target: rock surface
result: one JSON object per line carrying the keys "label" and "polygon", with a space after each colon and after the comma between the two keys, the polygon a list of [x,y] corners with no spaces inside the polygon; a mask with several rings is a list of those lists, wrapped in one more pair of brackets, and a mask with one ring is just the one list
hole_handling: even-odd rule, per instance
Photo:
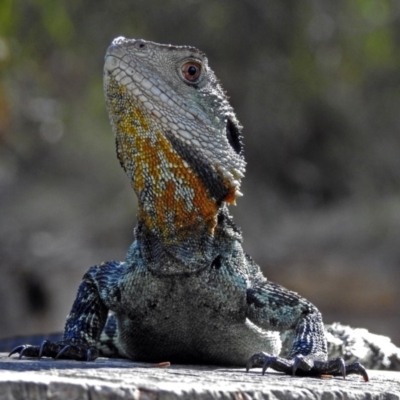
{"label": "rock surface", "polygon": [[81,362],[45,359],[40,360],[28,359],[20,360],[9,358],[3,352],[0,356],[0,400],[59,400],[88,399],[92,400],[109,399],[272,399],[322,399],[326,400],[343,399],[373,399],[400,400],[400,372],[369,371],[371,381],[366,383],[356,376],[351,376],[346,380],[335,378],[320,379],[304,378],[295,378],[272,372],[262,376],[258,368],[246,374],[243,369],[206,366],[189,366],[173,365],[167,368],[156,367],[154,364],[136,363],[124,360],[99,359],[94,362]]}

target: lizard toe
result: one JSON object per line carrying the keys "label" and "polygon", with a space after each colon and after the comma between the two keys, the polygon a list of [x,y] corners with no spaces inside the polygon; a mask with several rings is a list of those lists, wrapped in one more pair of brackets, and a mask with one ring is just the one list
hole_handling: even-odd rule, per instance
{"label": "lizard toe", "polygon": [[19,354],[18,358],[20,359],[25,356],[26,357],[38,357],[39,355],[39,347],[37,346],[32,346],[28,344],[24,344],[26,345],[21,345],[14,348],[8,355],[8,357],[10,357],[15,354]]}
{"label": "lizard toe", "polygon": [[250,371],[248,370],[254,367],[259,367],[263,366],[264,363],[266,358],[270,356],[267,353],[261,352],[253,355],[249,358],[246,364],[246,372]]}

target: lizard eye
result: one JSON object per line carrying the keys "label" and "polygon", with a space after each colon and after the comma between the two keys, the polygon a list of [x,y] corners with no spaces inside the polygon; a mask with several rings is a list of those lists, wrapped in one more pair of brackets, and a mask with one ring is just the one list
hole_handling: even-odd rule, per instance
{"label": "lizard eye", "polygon": [[202,67],[200,63],[195,61],[189,61],[182,65],[181,69],[183,78],[190,83],[195,83],[198,79],[201,73],[202,69]]}

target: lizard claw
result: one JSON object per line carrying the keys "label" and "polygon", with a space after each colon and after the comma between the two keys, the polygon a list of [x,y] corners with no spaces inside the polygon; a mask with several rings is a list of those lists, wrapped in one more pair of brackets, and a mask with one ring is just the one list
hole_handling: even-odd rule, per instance
{"label": "lizard claw", "polygon": [[86,353],[86,361],[92,361],[99,356],[98,355],[97,353],[95,354],[91,354],[93,353],[91,349],[91,348],[89,348]]}
{"label": "lizard claw", "polygon": [[32,346],[27,344],[25,345],[21,345],[16,347],[9,353],[8,357],[12,356],[14,354],[19,354],[18,358],[20,359],[24,356],[29,357],[37,357],[39,354],[38,347],[36,346]]}
{"label": "lizard claw", "polygon": [[275,363],[277,357],[273,356],[267,356],[265,360],[262,367],[262,375],[265,375],[266,370],[270,367],[270,365]]}
{"label": "lizard claw", "polygon": [[338,361],[338,368],[341,373],[341,374],[344,380],[345,378],[346,380],[346,366],[344,360],[341,358],[339,358]]}
{"label": "lizard claw", "polygon": [[23,351],[26,346],[25,345],[21,345],[16,347],[8,354],[8,357],[10,357],[15,354],[18,353],[19,355],[19,359],[21,359]]}
{"label": "lizard claw", "polygon": [[53,358],[58,359],[72,346],[68,345],[66,345],[56,354],[57,355]]}
{"label": "lizard claw", "polygon": [[302,355],[298,355],[293,359],[292,372],[292,376],[296,376],[296,371],[299,369],[303,371],[309,371],[314,367],[315,363],[315,361],[311,359],[307,358]]}
{"label": "lizard claw", "polygon": [[278,356],[271,356],[262,352],[253,355],[248,361],[246,365],[246,371],[247,371],[254,366],[262,366],[262,374],[264,375],[267,369],[271,368],[275,370],[289,375],[310,376],[317,376],[326,375],[341,376],[344,380],[348,374],[356,374],[361,376],[366,383],[369,379],[366,369],[360,363],[356,362],[346,365],[342,357],[327,361],[315,360],[310,356],[305,356],[299,355],[291,359],[282,358]]}
{"label": "lizard claw", "polygon": [[43,340],[43,341],[40,346],[39,351],[38,358],[41,359],[44,353],[46,344],[50,342],[47,340]]}
{"label": "lizard claw", "polygon": [[17,346],[9,353],[9,357],[18,352],[20,360],[23,357],[38,357],[39,359],[43,357],[51,357],[55,359],[70,359],[92,361],[96,359],[99,355],[99,351],[94,347],[83,344],[68,343],[68,341],[52,342],[44,339],[40,346],[24,345]]}
{"label": "lizard claw", "polygon": [[99,355],[99,351],[94,347],[84,345],[80,345],[71,343],[72,344],[65,344],[65,342],[59,345],[57,353],[53,357],[56,359],[72,359],[84,361],[94,361]]}
{"label": "lizard claw", "polygon": [[252,357],[250,357],[246,364],[246,372],[248,372],[250,368],[262,366],[265,360],[267,356],[269,355],[263,352],[262,352],[254,354]]}
{"label": "lizard claw", "polygon": [[295,376],[296,372],[296,371],[301,363],[302,359],[303,358],[298,357],[297,356],[294,360],[292,368],[292,376]]}
{"label": "lizard claw", "polygon": [[358,362],[355,362],[346,366],[345,367],[345,373],[348,374],[357,374],[362,376],[364,381],[367,382],[369,381],[369,378],[366,370],[364,366]]}

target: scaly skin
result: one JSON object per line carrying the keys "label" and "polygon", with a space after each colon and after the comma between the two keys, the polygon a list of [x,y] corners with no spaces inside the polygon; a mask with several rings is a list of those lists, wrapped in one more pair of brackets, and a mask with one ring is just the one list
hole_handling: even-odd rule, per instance
{"label": "scaly skin", "polygon": [[[315,306],[297,294],[266,280],[258,266],[243,251],[241,234],[230,218],[227,207],[240,195],[240,181],[244,174],[245,164],[243,156],[240,125],[204,54],[194,48],[163,45],[134,39],[116,38],[107,51],[104,73],[104,86],[109,114],[116,140],[118,157],[139,199],[138,223],[135,229],[135,240],[128,252],[125,262],[112,261],[90,268],[84,277],[65,327],[64,338],[59,342],[45,342],[40,346],[22,345],[12,351],[23,356],[48,356],[57,358],[94,359],[99,355],[147,361],[164,361],[245,366],[249,369],[254,366],[270,367],[285,373],[313,376],[324,374],[340,375],[359,374],[368,380],[365,369],[358,362],[346,366],[341,358],[328,361],[325,334],[321,315]],[[278,357],[281,347],[279,333],[288,330],[295,332],[292,347],[287,358]]]}

